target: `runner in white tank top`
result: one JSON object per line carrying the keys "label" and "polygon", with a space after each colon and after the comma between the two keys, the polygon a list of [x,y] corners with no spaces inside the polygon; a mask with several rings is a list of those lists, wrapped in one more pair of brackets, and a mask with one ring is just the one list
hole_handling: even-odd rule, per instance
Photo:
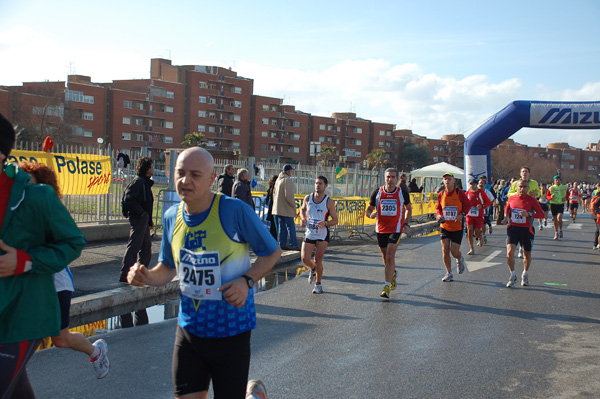
{"label": "runner in white tank top", "polygon": [[[323,176],[319,176],[315,181],[315,192],[305,196],[300,212],[301,220],[301,225],[306,228],[305,237],[302,245],[301,254],[303,264],[310,268],[308,282],[315,285],[312,293],[318,294],[322,293],[322,286],[321,281],[323,273],[323,267],[322,260],[329,241],[329,227],[336,225],[338,223],[338,219],[333,200],[325,194],[328,183],[327,178]],[[312,253],[314,248],[316,248],[314,262],[312,259]]]}

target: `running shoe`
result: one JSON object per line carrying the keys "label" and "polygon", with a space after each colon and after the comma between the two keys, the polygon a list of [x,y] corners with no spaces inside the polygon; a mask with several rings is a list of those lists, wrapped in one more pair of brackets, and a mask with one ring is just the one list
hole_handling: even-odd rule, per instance
{"label": "running shoe", "polygon": [[309,273],[308,280],[309,284],[315,284],[316,282],[316,271],[315,269],[311,269]]}
{"label": "running shoe", "polygon": [[558,233],[555,232],[554,238],[552,239],[557,240],[558,240],[559,236]]}
{"label": "running shoe", "polygon": [[319,294],[323,293],[322,284],[320,283],[316,283],[314,288],[312,292],[314,294]]}
{"label": "running shoe", "polygon": [[543,226],[540,224],[539,226],[539,230],[542,231],[543,230]]}
{"label": "running shoe", "polygon": [[458,274],[462,274],[464,272],[465,268],[465,263],[464,256],[461,256],[461,259],[457,261],[457,268]]}
{"label": "running shoe", "polygon": [[389,299],[390,295],[390,287],[388,285],[384,285],[382,293],[379,295],[383,298]]}
{"label": "running shoe", "polygon": [[446,272],[446,273],[442,280],[444,282],[449,282],[453,281],[453,276],[451,272]]}
{"label": "running shoe", "polygon": [[264,383],[260,380],[253,379],[248,382],[246,390],[246,394],[245,398],[248,399],[257,399],[255,398],[266,399],[267,397],[266,388]]}
{"label": "running shoe", "polygon": [[472,249],[466,254],[471,255],[475,254],[474,253],[474,250]]}
{"label": "running shoe", "polygon": [[110,363],[107,355],[108,351],[107,344],[103,339],[99,339],[93,343],[93,347],[97,347],[100,349],[100,353],[94,358],[90,358],[90,363],[91,361],[98,379],[104,378],[108,374],[110,367]]}
{"label": "running shoe", "polygon": [[545,219],[544,221],[544,225],[546,228],[547,224],[547,219]]}
{"label": "running shoe", "polygon": [[563,233],[562,228],[559,232],[559,238],[563,238]]}
{"label": "running shoe", "polygon": [[523,253],[523,248],[521,247],[519,247],[518,256],[518,258],[523,258],[524,254]]}
{"label": "running shoe", "polygon": [[487,244],[487,237],[485,236],[483,236],[483,244]]}
{"label": "running shoe", "polygon": [[521,285],[524,286],[528,286],[529,284],[528,273],[524,272],[523,271],[521,278],[522,276]]}
{"label": "running shoe", "polygon": [[489,234],[493,234],[492,233],[493,229],[492,231],[492,226],[490,225],[488,229]]}
{"label": "running shoe", "polygon": [[394,271],[393,277],[391,283],[390,288],[392,291],[396,289],[396,273],[398,272]]}
{"label": "running shoe", "polygon": [[596,245],[592,248],[595,250],[596,250],[600,249],[600,244],[598,245]]}
{"label": "running shoe", "polygon": [[509,288],[516,284],[517,280],[517,279],[516,275],[512,275],[511,273],[511,276],[509,280],[505,286]]}

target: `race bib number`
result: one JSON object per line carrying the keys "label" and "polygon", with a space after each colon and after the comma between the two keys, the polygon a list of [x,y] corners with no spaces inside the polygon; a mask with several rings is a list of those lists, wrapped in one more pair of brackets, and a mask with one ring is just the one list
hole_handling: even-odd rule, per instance
{"label": "race bib number", "polygon": [[457,219],[458,213],[458,207],[454,206],[448,206],[444,207],[444,219],[447,220],[451,220],[453,221]]}
{"label": "race bib number", "polygon": [[397,214],[397,204],[398,204],[397,200],[389,199],[382,199],[381,202],[381,207],[380,214],[383,216],[396,216]]}
{"label": "race bib number", "polygon": [[478,217],[479,215],[479,209],[476,207],[471,207],[469,214],[472,217]]}
{"label": "race bib number", "polygon": [[308,230],[312,233],[318,233],[319,229],[318,224],[319,220],[311,218],[310,217],[307,221],[307,226]]}
{"label": "race bib number", "polygon": [[542,204],[547,204],[548,201],[546,197],[541,197],[543,198],[540,198],[539,202]]}
{"label": "race bib number", "polygon": [[571,196],[571,201],[573,202],[577,202],[578,200],[578,195],[575,195],[575,194]]}
{"label": "race bib number", "polygon": [[522,224],[526,223],[526,216],[522,216],[521,217],[520,212],[525,211],[522,209],[512,209],[511,212],[511,219],[514,223],[518,223]]}
{"label": "race bib number", "polygon": [[178,273],[181,295],[198,300],[222,300],[222,293],[217,290],[221,285],[221,273],[219,251],[207,252],[195,252],[182,248],[180,251],[180,261],[178,269]]}

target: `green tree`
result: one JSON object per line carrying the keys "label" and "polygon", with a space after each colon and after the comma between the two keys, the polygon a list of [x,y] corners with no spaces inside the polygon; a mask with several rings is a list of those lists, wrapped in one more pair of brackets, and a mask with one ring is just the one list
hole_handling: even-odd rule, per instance
{"label": "green tree", "polygon": [[368,154],[367,155],[367,167],[373,170],[380,169],[386,167],[390,164],[389,160],[387,159],[387,155],[385,151],[380,149],[377,149]]}
{"label": "green tree", "polygon": [[185,135],[184,139],[181,145],[183,149],[184,148],[188,148],[197,146],[198,147],[206,148],[206,140],[204,134],[198,132],[194,132],[189,134]]}
{"label": "green tree", "polygon": [[403,169],[410,170],[428,165],[430,162],[430,155],[428,147],[426,143],[423,145],[418,145],[412,142],[408,142],[404,144],[404,145],[400,153],[400,164],[399,166]]}
{"label": "green tree", "polygon": [[319,156],[318,157],[319,162],[321,166],[328,166],[329,162],[329,159],[334,157],[335,155],[335,147],[322,145],[321,148],[321,152]]}

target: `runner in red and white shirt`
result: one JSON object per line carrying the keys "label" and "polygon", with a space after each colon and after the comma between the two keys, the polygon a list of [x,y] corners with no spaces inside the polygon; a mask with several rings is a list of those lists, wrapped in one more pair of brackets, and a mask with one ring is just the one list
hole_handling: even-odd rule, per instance
{"label": "runner in red and white shirt", "polygon": [[575,222],[579,205],[579,203],[581,200],[582,191],[578,187],[578,183],[574,182],[572,187],[567,194],[570,214],[573,222]]}
{"label": "runner in red and white shirt", "polygon": [[483,245],[482,240],[482,229],[484,221],[484,210],[490,206],[491,202],[485,190],[479,189],[477,180],[471,179],[469,182],[469,189],[465,192],[470,203],[471,207],[466,213],[467,237],[470,248],[468,255],[473,255],[474,253],[473,235],[475,235],[477,239],[477,245],[481,247]]}
{"label": "runner in red and white shirt", "polygon": [[524,251],[524,269],[522,275],[521,285],[525,286],[529,285],[528,272],[532,262],[531,253],[535,232],[531,222],[534,219],[543,217],[544,213],[538,201],[533,197],[526,194],[529,188],[529,183],[524,180],[520,180],[517,186],[517,195],[512,195],[507,201],[505,209],[505,216],[504,225],[508,222],[507,233],[507,262],[511,275],[506,287],[511,287],[516,284],[517,278],[514,269],[515,262],[514,258],[514,254],[517,244],[520,244]]}
{"label": "runner in red and white shirt", "polygon": [[398,169],[390,168],[385,171],[385,185],[374,190],[371,196],[369,205],[366,210],[366,216],[372,219],[377,219],[375,231],[376,231],[379,246],[385,268],[385,280],[383,290],[380,296],[389,300],[390,291],[395,290],[396,286],[396,278],[395,255],[400,239],[401,233],[404,232],[408,234],[410,226],[408,224],[411,218],[412,212],[412,207],[409,194],[398,186],[399,176]]}

